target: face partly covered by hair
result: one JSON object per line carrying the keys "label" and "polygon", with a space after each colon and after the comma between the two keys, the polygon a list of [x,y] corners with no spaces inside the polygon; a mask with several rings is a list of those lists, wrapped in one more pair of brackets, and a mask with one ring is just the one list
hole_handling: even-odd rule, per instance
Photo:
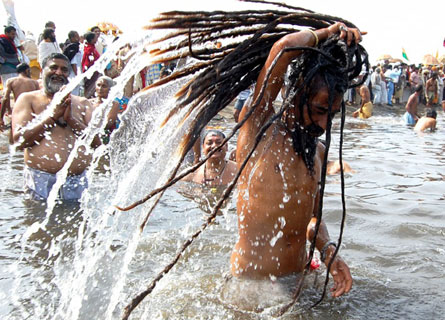
{"label": "face partly covered by hair", "polygon": [[[340,111],[343,93],[337,92],[333,92],[333,97],[331,96],[327,85],[320,75],[316,75],[312,81],[310,86],[308,89],[308,94],[301,108],[296,108],[296,120],[300,128],[307,134],[315,138],[323,135],[327,128],[328,122],[332,120],[336,113]],[[295,100],[297,106],[299,105],[301,96],[297,96]]]}
{"label": "face partly covered by hair", "polygon": [[285,113],[286,121],[290,125],[295,153],[301,154],[308,169],[312,170],[317,143],[317,137],[321,136],[329,127],[334,115],[341,109],[342,99],[352,79],[359,75],[364,62],[356,46],[347,46],[343,41],[339,41],[337,37],[332,37],[322,43],[319,48],[304,51],[291,65],[286,91],[286,99],[290,104],[282,107],[289,111]]}

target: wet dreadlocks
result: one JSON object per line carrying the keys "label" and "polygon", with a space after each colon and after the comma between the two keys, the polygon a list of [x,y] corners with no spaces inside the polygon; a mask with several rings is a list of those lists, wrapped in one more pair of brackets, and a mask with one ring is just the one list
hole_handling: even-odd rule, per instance
{"label": "wet dreadlocks", "polygon": [[[316,75],[321,76],[329,91],[329,112],[332,107],[333,98],[338,95],[343,95],[349,87],[350,80],[358,76],[366,59],[359,47],[353,46],[348,46],[336,36],[334,36],[319,44],[319,51],[308,50],[294,60],[290,67],[290,74],[286,86],[286,96],[283,103],[282,109],[286,109],[293,106],[285,105],[286,102],[291,103],[296,95],[301,93],[298,107],[301,116],[306,104],[310,118],[312,115],[312,110],[309,103],[309,98],[318,88],[314,88],[314,82]],[[309,134],[302,126],[296,126],[290,133],[293,140],[293,146],[296,153],[301,155],[306,166],[311,173],[313,173],[314,160],[318,139]],[[328,121],[332,121],[331,113]]]}
{"label": "wet dreadlocks", "polygon": [[[285,11],[269,10],[254,10],[234,12],[215,11],[211,12],[173,12],[163,13],[150,24],[146,29],[172,29],[172,33],[155,40],[150,44],[158,47],[149,51],[153,63],[167,63],[179,58],[190,57],[192,62],[145,88],[145,90],[192,76],[176,95],[177,103],[166,118],[164,124],[182,108],[189,107],[186,118],[194,114],[190,128],[179,147],[180,157],[177,166],[164,186],[152,191],[143,199],[121,210],[128,210],[147,201],[202,165],[209,157],[231,139],[250,116],[258,105],[264,93],[266,81],[244,117],[227,136],[220,147],[213,150],[196,165],[177,176],[177,173],[186,153],[190,150],[202,130],[217,113],[224,108],[243,90],[255,83],[274,43],[285,35],[299,31],[304,27],[317,29],[327,27],[338,21],[342,22],[349,27],[355,27],[353,24],[340,18],[315,13],[309,10],[273,3],[290,10]],[[295,107],[293,103],[296,96],[300,96],[298,108],[302,111],[311,95],[315,76],[320,75],[324,81],[329,91],[329,117],[326,133],[326,149],[321,181],[319,212],[309,258],[311,260],[315,247],[315,240],[321,220],[322,205],[332,117],[332,106],[335,96],[344,93],[353,79],[358,76],[363,66],[367,66],[367,53],[359,44],[348,45],[334,37],[321,43],[318,48],[298,47],[285,50],[303,50],[303,54],[292,63],[286,94],[280,110],[259,129],[254,146],[242,163],[239,170],[204,224],[185,242],[172,262],[164,268],[145,290],[135,297],[125,309],[123,319],[127,319],[133,310],[154,288],[159,280],[171,270],[186,249],[215,218],[219,209],[232,190],[265,131],[275,122],[286,116],[285,111]],[[308,170],[313,171],[315,153],[317,140],[309,136],[301,126],[296,126],[292,134],[294,150],[301,154]],[[205,43],[226,39],[234,40],[220,47],[208,48]],[[341,169],[343,213],[342,230],[345,215],[343,171]],[[341,132],[343,129],[346,109],[342,103]],[[276,63],[276,59],[267,72],[266,78],[270,77],[270,72]],[[342,133],[340,139],[340,162],[341,160]],[[144,226],[152,210],[150,210],[141,228]],[[247,0],[251,2],[268,2],[255,0]],[[337,250],[341,242],[341,230]],[[311,111],[309,106],[308,111],[311,118]]]}

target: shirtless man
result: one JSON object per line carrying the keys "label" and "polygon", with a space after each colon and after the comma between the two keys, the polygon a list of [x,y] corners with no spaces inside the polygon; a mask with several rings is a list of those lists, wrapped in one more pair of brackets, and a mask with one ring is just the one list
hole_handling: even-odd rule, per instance
{"label": "shirtless man", "polygon": [[[348,86],[347,77],[342,77],[342,87],[334,94],[331,112],[327,111],[329,94],[321,70],[306,87],[308,91],[298,93],[293,104],[280,120],[276,120],[266,132],[242,173],[238,185],[239,193],[237,203],[239,239],[232,253],[231,260],[231,271],[233,276],[260,279],[267,279],[271,277],[279,277],[302,272],[307,262],[306,241],[314,238],[319,196],[319,182],[321,178],[321,169],[325,147],[317,139],[326,129],[328,121],[340,109],[342,98]],[[286,71],[290,63],[302,53],[301,51],[289,51],[280,57],[267,81],[264,94],[259,104],[247,122],[241,127],[238,139],[236,160],[239,166],[252,148],[258,131],[274,113],[272,105],[283,84]],[[361,32],[356,29],[347,29],[343,23],[337,23],[327,28],[317,30],[313,32],[307,30],[285,36],[275,43],[258,78],[252,100],[256,100],[263,84],[266,80],[265,76],[274,59],[283,48],[294,47],[316,46],[318,42],[323,42],[332,35],[337,34],[349,44],[361,41]],[[333,261],[330,271],[334,281],[332,296],[337,297],[350,291],[352,284],[352,278],[347,265],[338,254]],[[321,223],[315,246],[320,251],[323,262],[328,265],[333,256],[336,246],[330,240],[326,225]],[[309,160],[303,158],[305,146],[297,153],[294,148],[294,134],[301,134],[310,145],[313,157]],[[252,106],[247,104],[240,115],[241,120]],[[305,93],[308,100],[300,106],[300,100]]]}
{"label": "shirtless man", "polygon": [[430,129],[430,131],[434,131],[436,128],[436,123],[437,113],[434,109],[430,109],[426,111],[426,116],[423,117],[418,120],[414,128],[414,131],[420,132],[424,132],[425,130]]}
{"label": "shirtless man", "polygon": [[415,125],[419,117],[417,109],[421,94],[423,89],[423,85],[420,84],[415,87],[415,90],[413,94],[411,94],[409,98],[405,107],[406,111],[403,117],[404,122],[409,125]]}
{"label": "shirtless man", "polygon": [[[233,179],[234,175],[237,171],[237,167],[235,162],[230,160],[225,159],[228,147],[226,145],[216,152],[197,170],[192,174],[184,178],[184,181],[191,181],[199,184],[203,184],[212,187],[222,185],[228,185]],[[205,134],[202,145],[202,149],[204,156],[207,156],[210,151],[220,146],[225,138],[225,136],[220,130],[208,130]]]}
{"label": "shirtless man", "polygon": [[[45,111],[56,94],[68,81],[70,62],[67,57],[59,53],[53,53],[44,60],[42,73],[43,89],[38,91],[23,93],[16,102],[12,116],[12,132],[13,140],[19,149],[24,149],[24,161],[25,193],[34,199],[43,200],[47,198],[56,179],[56,173],[60,171],[65,164],[77,138],[88,125],[85,119],[86,109],[91,106],[88,100],[74,95],[67,95],[55,107],[51,113],[43,118],[38,116]],[[65,183],[59,190],[60,199],[71,200],[79,199],[83,191],[87,186],[85,171],[92,157],[86,153],[84,148],[80,148],[78,155],[71,164],[68,170],[68,176]],[[30,125],[36,118],[40,120],[34,125]]]}
{"label": "shirtless man", "polygon": [[364,85],[360,87],[359,93],[361,97],[362,103],[361,102],[361,107],[352,114],[352,116],[356,118],[359,117],[362,119],[366,119],[372,116],[373,106],[373,105],[370,98],[370,92],[367,86]]}
{"label": "shirtless man", "polygon": [[433,72],[430,79],[427,80],[425,88],[425,92],[427,104],[425,105],[428,107],[432,107],[433,103],[433,102],[437,96],[438,90],[437,72]]}
{"label": "shirtless man", "polygon": [[1,103],[2,107],[0,115],[0,131],[3,131],[5,129],[4,125],[3,118],[6,113],[11,114],[12,108],[11,110],[10,97],[12,91],[14,97],[14,101],[17,101],[18,97],[23,93],[32,91],[39,90],[39,85],[38,81],[31,79],[31,73],[29,65],[25,63],[22,63],[17,66],[17,70],[18,76],[10,79],[9,78],[6,84],[6,91]]}

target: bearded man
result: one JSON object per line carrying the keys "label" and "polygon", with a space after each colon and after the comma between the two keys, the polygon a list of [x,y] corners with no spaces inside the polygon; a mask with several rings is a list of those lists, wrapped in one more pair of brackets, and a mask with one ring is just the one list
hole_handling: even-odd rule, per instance
{"label": "bearded man", "polygon": [[[12,132],[13,140],[18,148],[24,150],[24,162],[25,193],[32,199],[43,200],[47,198],[56,180],[56,175],[64,166],[75,144],[76,139],[87,126],[89,122],[85,119],[86,109],[92,107],[87,99],[69,94],[62,99],[51,111],[41,115],[48,107],[56,94],[62,87],[68,83],[68,76],[71,68],[69,59],[65,55],[58,53],[52,53],[42,63],[42,72],[43,90],[23,93],[16,102],[12,116]],[[59,191],[59,198],[66,200],[75,200],[79,199],[83,191],[87,186],[85,171],[91,160],[91,156],[87,154],[84,148],[79,148],[78,153],[68,168],[68,176],[64,184]]]}

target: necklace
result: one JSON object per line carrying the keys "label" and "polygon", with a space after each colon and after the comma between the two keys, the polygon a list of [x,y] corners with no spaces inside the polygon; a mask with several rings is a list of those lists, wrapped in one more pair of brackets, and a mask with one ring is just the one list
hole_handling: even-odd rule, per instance
{"label": "necklace", "polygon": [[203,183],[206,184],[208,183],[206,182],[211,182],[221,177],[224,171],[227,164],[227,161],[224,161],[224,165],[218,175],[217,175],[213,178],[206,178],[206,168],[207,160],[204,164],[204,174]]}

